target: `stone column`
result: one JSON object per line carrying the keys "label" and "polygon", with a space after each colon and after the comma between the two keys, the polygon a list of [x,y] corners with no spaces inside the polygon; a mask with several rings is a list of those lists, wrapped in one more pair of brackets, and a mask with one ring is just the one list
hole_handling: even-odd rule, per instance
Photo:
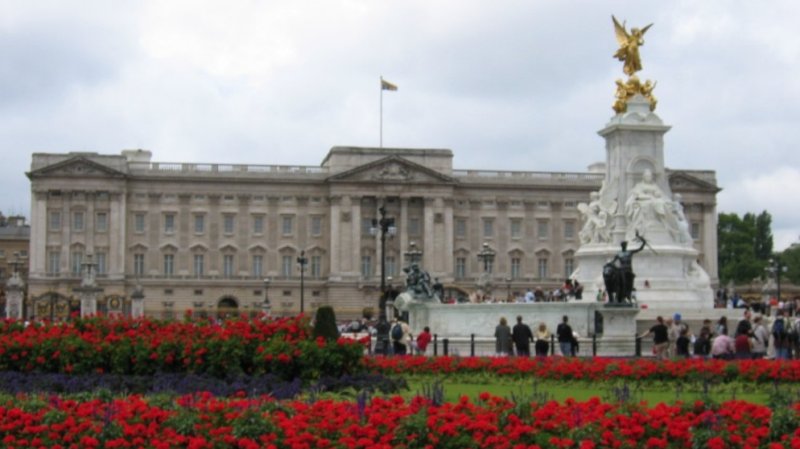
{"label": "stone column", "polygon": [[47,211],[47,192],[34,191],[32,195],[31,216],[30,224],[31,224],[29,260],[30,265],[30,275],[35,277],[44,276],[46,272],[47,254],[47,227],[49,224],[49,219]]}
{"label": "stone column", "polygon": [[330,230],[329,235],[330,245],[329,243],[330,251],[329,257],[330,261],[330,276],[338,276],[341,270],[340,266],[341,248],[340,242],[341,222],[342,217],[340,204],[341,200],[341,196],[332,196],[330,199]]}
{"label": "stone column", "polygon": [[422,249],[424,251],[422,263],[422,267],[427,271],[432,272],[436,271],[439,267],[435,265],[436,251],[435,245],[436,243],[434,225],[434,212],[435,198],[425,197],[423,200],[423,212],[424,216]]}
{"label": "stone column", "polygon": [[400,197],[400,216],[397,225],[399,233],[399,240],[400,244],[399,259],[400,268],[404,267],[408,265],[408,261],[405,260],[403,255],[409,245],[408,226],[408,197]]}
{"label": "stone column", "polygon": [[125,261],[126,251],[125,244],[127,233],[127,225],[126,208],[127,195],[124,193],[111,193],[109,198],[110,204],[109,218],[108,221],[109,237],[108,272],[110,277],[124,279],[126,274],[125,271]]}
{"label": "stone column", "polygon": [[452,279],[454,276],[454,231],[453,208],[453,200],[445,200],[443,213],[444,215],[444,263],[443,267],[444,275],[447,279]]}
{"label": "stone column", "polygon": [[351,236],[352,240],[351,253],[351,266],[353,275],[360,277],[361,243],[361,196],[353,196],[351,199],[351,212],[352,216],[351,223]]}

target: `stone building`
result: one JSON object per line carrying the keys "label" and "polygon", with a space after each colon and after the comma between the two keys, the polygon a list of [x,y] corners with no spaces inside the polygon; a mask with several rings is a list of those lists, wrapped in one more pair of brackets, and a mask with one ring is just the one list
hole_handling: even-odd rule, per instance
{"label": "stone building", "polygon": [[[29,174],[32,192],[29,294],[29,313],[63,315],[81,306],[72,290],[80,283],[82,270],[90,254],[102,292],[98,311],[130,313],[130,296],[137,284],[143,288],[145,314],[160,316],[178,315],[189,309],[203,313],[223,311],[254,312],[264,310],[266,297],[272,315],[299,313],[301,306],[301,272],[297,261],[302,252],[307,261],[303,273],[303,308],[308,313],[321,304],[333,304],[338,317],[358,317],[364,308],[378,305],[381,267],[380,233],[370,232],[381,205],[395,221],[397,234],[386,239],[385,271],[395,285],[403,282],[402,267],[412,241],[422,252],[421,265],[444,284],[449,295],[465,295],[474,290],[485,265],[476,257],[486,242],[496,255],[489,267],[496,296],[520,294],[529,288],[555,289],[572,272],[581,224],[577,203],[586,201],[604,177],[602,164],[584,173],[567,173],[454,169],[451,150],[344,147],[333,147],[319,166],[245,165],[152,162],[149,150],[127,150],[118,155],[90,153],[34,154]],[[714,171],[668,170],[670,189],[681,194],[701,264],[716,281],[716,180]]]}

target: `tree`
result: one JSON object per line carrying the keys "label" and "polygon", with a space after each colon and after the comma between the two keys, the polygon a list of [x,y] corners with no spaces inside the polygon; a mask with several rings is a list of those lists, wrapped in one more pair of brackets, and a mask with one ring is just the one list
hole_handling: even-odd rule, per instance
{"label": "tree", "polygon": [[760,260],[767,261],[773,256],[773,236],[771,230],[771,215],[765,210],[755,218],[755,229],[754,244],[755,256]]}
{"label": "tree", "polygon": [[796,243],[785,250],[779,255],[780,262],[788,268],[785,275],[787,280],[796,285],[800,284],[800,244]]}
{"label": "tree", "polygon": [[759,218],[751,213],[747,213],[741,218],[735,213],[720,213],[718,221],[718,255],[719,275],[721,283],[725,284],[732,280],[736,283],[746,283],[764,274],[763,269],[771,254],[767,254],[766,258],[759,257],[764,248],[769,247],[770,253],[772,246],[772,237],[770,228],[771,218],[765,210],[759,217],[761,216],[762,236],[757,238]]}

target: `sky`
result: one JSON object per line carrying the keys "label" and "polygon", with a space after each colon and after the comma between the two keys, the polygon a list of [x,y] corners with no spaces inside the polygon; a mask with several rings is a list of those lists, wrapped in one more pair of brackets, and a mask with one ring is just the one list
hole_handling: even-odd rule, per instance
{"label": "sky", "polygon": [[137,148],[153,151],[153,161],[260,164],[319,165],[332,146],[378,146],[380,135],[380,75],[400,88],[383,94],[383,146],[452,149],[455,168],[579,172],[605,157],[604,141],[597,133],[613,116],[614,79],[623,78],[622,63],[611,57],[616,50],[611,14],[637,28],[653,23],[640,50],[643,68],[638,77],[657,81],[658,115],[673,128],[665,135],[665,164],[672,169],[715,169],[719,186],[718,212],[770,212],[777,251],[800,239],[800,207],[795,203],[800,186],[800,70],[800,1],[780,0],[768,2],[683,0],[666,2],[538,0],[410,0],[138,1],[2,0],[0,12],[0,212],[30,215],[30,185],[26,176],[34,152],[92,151],[110,155]]}

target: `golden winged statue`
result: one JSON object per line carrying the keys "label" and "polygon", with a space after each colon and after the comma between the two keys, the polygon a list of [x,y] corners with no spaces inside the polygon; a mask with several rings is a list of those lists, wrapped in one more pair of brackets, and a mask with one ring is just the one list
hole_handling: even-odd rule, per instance
{"label": "golden winged statue", "polygon": [[621,25],[612,14],[612,20],[614,25],[616,38],[620,47],[614,55],[617,59],[624,62],[623,71],[626,75],[631,76],[636,72],[641,70],[642,66],[639,54],[639,47],[644,44],[643,36],[649,28],[653,25],[652,23],[641,29],[637,28],[631,28],[630,33],[625,29],[625,21]]}

